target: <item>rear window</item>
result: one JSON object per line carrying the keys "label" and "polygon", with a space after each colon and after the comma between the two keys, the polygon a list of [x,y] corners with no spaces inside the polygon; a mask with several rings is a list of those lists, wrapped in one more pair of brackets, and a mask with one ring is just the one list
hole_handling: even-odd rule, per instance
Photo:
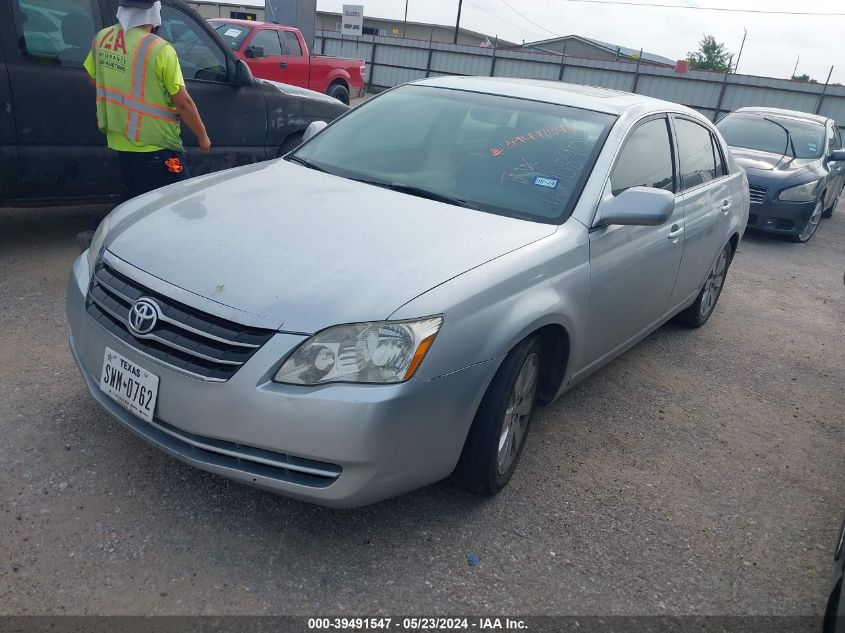
{"label": "rear window", "polygon": [[731,113],[716,125],[730,146],[792,156],[794,147],[794,157],[801,159],[812,159],[821,157],[826,142],[824,125],[801,121],[782,116],[746,113]]}
{"label": "rear window", "polygon": [[250,27],[225,22],[211,21],[213,27],[231,49],[237,51],[242,45],[253,29]]}
{"label": "rear window", "polygon": [[406,86],[391,91],[349,113],[305,145],[295,155],[332,174],[369,182],[418,188],[468,204],[486,212],[541,222],[558,223],[569,217],[616,117],[583,109],[501,96],[419,86]]}

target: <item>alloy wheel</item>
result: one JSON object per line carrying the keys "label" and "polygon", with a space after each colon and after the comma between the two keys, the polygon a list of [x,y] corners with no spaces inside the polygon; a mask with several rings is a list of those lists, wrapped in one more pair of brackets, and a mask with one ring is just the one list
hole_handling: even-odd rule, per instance
{"label": "alloy wheel", "polygon": [[728,264],[728,248],[723,248],[715,263],[713,265],[705,283],[700,304],[700,315],[704,320],[708,317],[714,308],[718,299],[724,282]]}
{"label": "alloy wheel", "polygon": [[805,226],[799,234],[799,240],[802,242],[806,242],[812,237],[819,225],[823,211],[823,202],[819,201],[812,213]]}
{"label": "alloy wheel", "polygon": [[514,382],[507,404],[498,442],[497,457],[497,471],[500,476],[507,473],[518,455],[525,437],[531,413],[535,399],[539,376],[539,355],[535,352],[527,356]]}

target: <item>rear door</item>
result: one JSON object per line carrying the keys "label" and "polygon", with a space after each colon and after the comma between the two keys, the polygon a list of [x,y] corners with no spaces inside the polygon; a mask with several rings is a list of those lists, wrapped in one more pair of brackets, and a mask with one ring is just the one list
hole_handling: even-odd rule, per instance
{"label": "rear door", "polygon": [[327,86],[311,85],[310,68],[310,59],[305,53],[301,43],[295,31],[282,29],[278,31],[282,41],[284,55],[283,62],[286,66],[284,82],[291,84],[324,92]]}
{"label": "rear door", "polygon": [[[100,198],[119,193],[120,185],[116,161],[111,161],[105,146],[105,139],[97,128],[95,92],[82,65],[91,47],[94,35],[104,25],[97,0],[3,0],[11,9],[11,19],[0,23],[9,87],[14,98],[2,116],[6,126],[10,125],[9,112],[11,107],[18,146],[17,185],[13,197],[19,200],[50,200],[63,201],[69,197]],[[11,131],[0,126],[0,132],[7,141]]]}
{"label": "rear door", "polygon": [[244,47],[244,53],[253,74],[257,77],[279,82],[285,82],[286,70],[287,65],[284,57],[278,31],[272,28],[260,28],[255,31]]}
{"label": "rear door", "polygon": [[266,101],[260,85],[239,86],[229,79],[234,73],[222,44],[212,35],[211,26],[194,12],[190,12],[164,0],[162,10],[162,26],[157,33],[173,44],[179,58],[188,91],[195,101],[212,143],[211,155],[203,155],[196,150],[197,139],[186,125],[182,124],[182,137],[186,147],[186,159],[194,175],[200,174],[254,162],[265,159],[268,128],[268,115]]}
{"label": "rear door", "polygon": [[731,215],[741,203],[742,176],[739,172],[732,175],[727,173],[725,159],[721,152],[720,144],[708,128],[692,119],[679,115],[673,115],[673,125],[678,152],[680,190],[684,199],[685,237],[683,255],[677,282],[669,308],[673,310],[685,303],[699,292],[714,260],[727,242],[730,228]]}
{"label": "rear door", "polygon": [[[674,287],[682,256],[684,224],[682,198],[677,196],[674,212],[666,223],[660,226],[628,226],[614,225],[595,227],[590,231],[590,279],[589,322],[585,358],[596,359],[588,368],[598,365],[622,351],[659,322],[663,315]],[[646,186],[676,192],[676,174],[668,118],[661,114],[639,123],[627,137],[616,160],[608,185],[613,196],[631,187]]]}
{"label": "rear door", "polygon": [[[835,205],[845,183],[845,161],[839,161],[833,162],[827,161],[827,168],[829,171],[829,181],[826,189],[825,210]],[[826,156],[829,156],[831,152],[842,148],[841,134],[835,123],[829,122],[827,125],[827,140],[828,144]]]}

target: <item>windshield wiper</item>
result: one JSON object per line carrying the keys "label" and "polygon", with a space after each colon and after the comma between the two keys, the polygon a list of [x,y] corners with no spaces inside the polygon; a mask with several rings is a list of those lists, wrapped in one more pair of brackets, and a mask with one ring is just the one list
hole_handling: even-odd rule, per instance
{"label": "windshield wiper", "polygon": [[287,158],[287,160],[314,170],[319,171],[325,173],[331,173],[324,168],[308,160],[294,155]]}
{"label": "windshield wiper", "polygon": [[786,154],[786,149],[791,148],[792,152],[794,158],[797,158],[797,154],[795,148],[792,136],[790,132],[787,127],[781,124],[774,120],[767,117],[761,117],[765,120],[779,127],[786,133],[787,139],[787,145],[783,152],[784,157]]}
{"label": "windshield wiper", "polygon": [[405,184],[397,182],[390,183],[363,179],[356,179],[357,181],[416,196],[465,208],[476,210],[480,210],[480,207],[468,201],[426,189],[415,185]]}

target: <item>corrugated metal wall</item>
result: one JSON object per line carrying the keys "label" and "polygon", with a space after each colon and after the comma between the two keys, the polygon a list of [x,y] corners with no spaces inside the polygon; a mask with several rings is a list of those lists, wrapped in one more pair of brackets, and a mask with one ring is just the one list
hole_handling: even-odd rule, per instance
{"label": "corrugated metal wall", "polygon": [[371,87],[385,88],[425,77],[448,75],[474,75],[531,78],[562,81],[639,93],[692,107],[714,120],[722,114],[743,106],[770,106],[823,114],[832,117],[845,129],[845,86],[831,86],[763,77],[695,71],[679,74],[670,68],[634,63],[587,59],[532,52],[496,51],[486,48],[398,38],[365,36],[358,38],[344,38],[335,31],[317,31],[316,51],[323,54],[364,59],[367,63],[368,83]]}

